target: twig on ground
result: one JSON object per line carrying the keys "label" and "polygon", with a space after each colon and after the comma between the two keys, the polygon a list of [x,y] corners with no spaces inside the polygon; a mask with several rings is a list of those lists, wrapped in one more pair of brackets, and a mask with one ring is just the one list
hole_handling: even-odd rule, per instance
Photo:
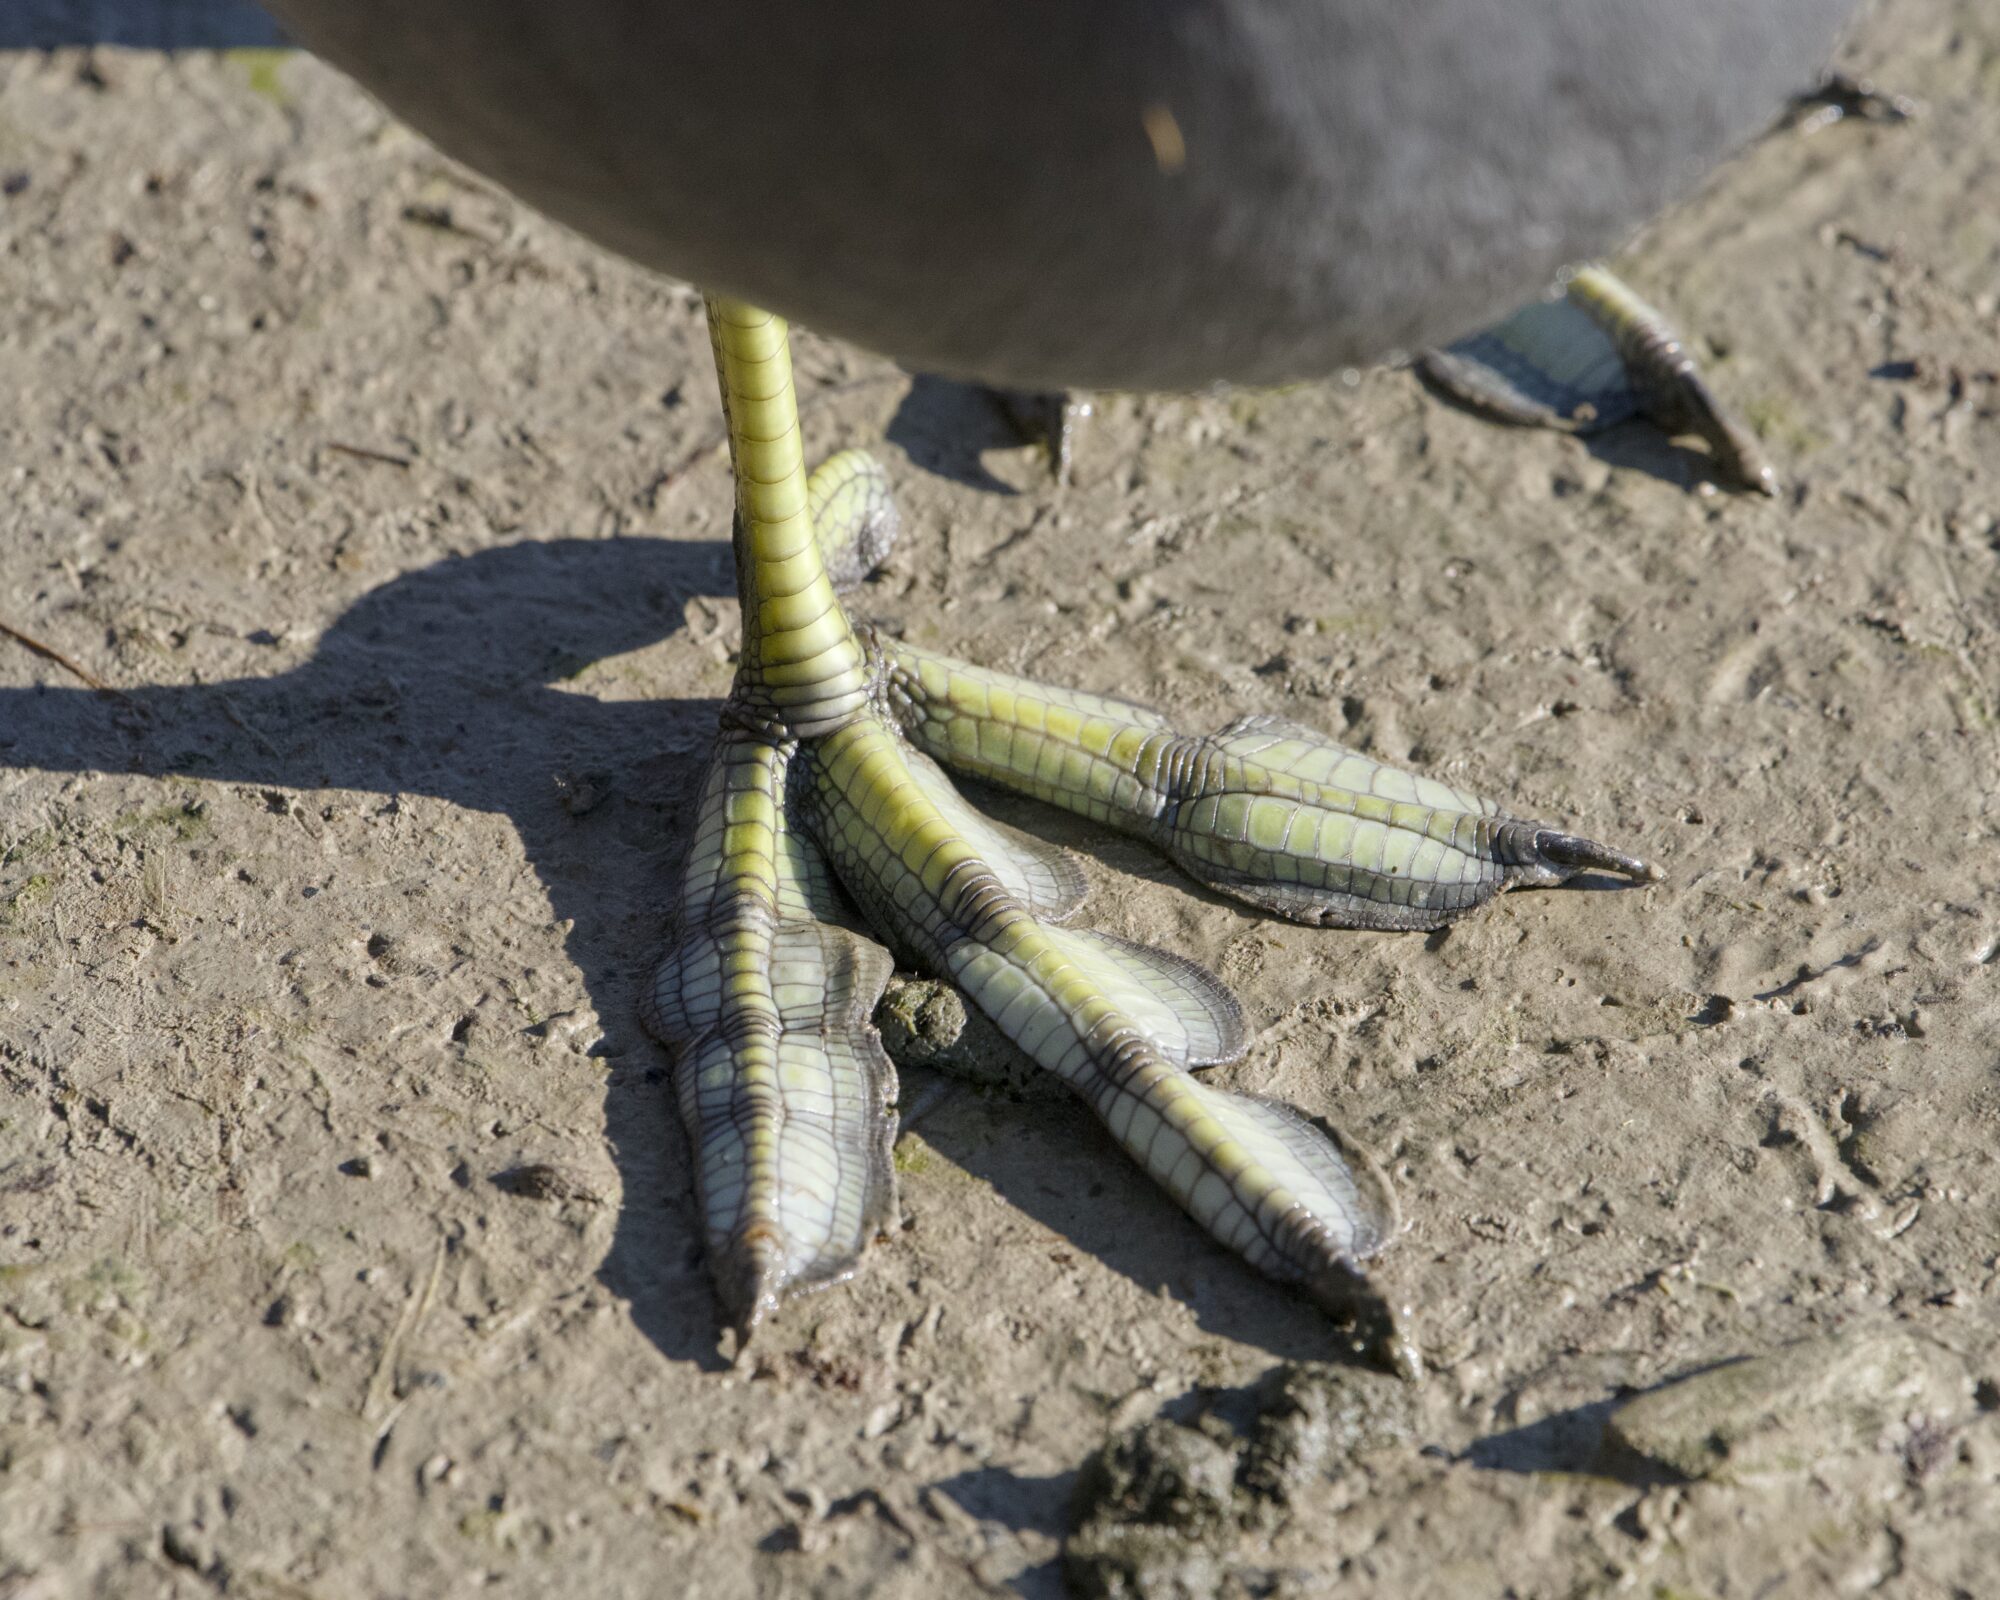
{"label": "twig on ground", "polygon": [[408,469],[414,464],[413,458],[367,447],[336,441],[328,441],[326,448],[360,460],[389,465],[401,469]]}
{"label": "twig on ground", "polygon": [[35,653],[58,665],[94,691],[116,696],[121,699],[129,698],[120,691],[107,684],[63,652],[22,630],[0,620],[0,632]]}

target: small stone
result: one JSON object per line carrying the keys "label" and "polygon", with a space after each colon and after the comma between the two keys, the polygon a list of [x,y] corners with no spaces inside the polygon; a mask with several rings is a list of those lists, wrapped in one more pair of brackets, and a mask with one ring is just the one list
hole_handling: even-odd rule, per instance
{"label": "small stone", "polygon": [[1788,1345],[1765,1355],[1725,1363],[1629,1400],[1613,1411],[1605,1426],[1608,1445],[1684,1478],[1737,1482],[1801,1475],[1832,1459],[1867,1453],[1899,1440],[1912,1428],[1955,1415],[1971,1406],[1967,1376],[1959,1359],[1940,1347],[1898,1331],[1852,1332]]}
{"label": "small stone", "polygon": [[936,980],[898,976],[890,981],[873,1019],[891,1059],[900,1067],[921,1066],[1023,1099],[1062,1099],[1068,1092],[1054,1075],[1036,1066],[980,1012],[967,1006],[954,986]]}
{"label": "small stone", "polygon": [[215,1563],[213,1545],[199,1525],[191,1523],[167,1524],[162,1530],[162,1553],[170,1563],[199,1572],[205,1572]]}
{"label": "small stone", "polygon": [[579,1178],[561,1167],[547,1163],[531,1162],[497,1173],[492,1180],[495,1186],[512,1195],[540,1202],[575,1201],[592,1205],[601,1204],[603,1197]]}
{"label": "small stone", "polygon": [[566,1047],[573,1053],[585,1054],[603,1038],[603,1031],[594,1008],[586,1005],[556,1013],[531,1026],[526,1032],[541,1048]]}
{"label": "small stone", "polygon": [[602,771],[579,773],[558,773],[554,779],[560,805],[570,816],[581,818],[596,810],[613,792],[613,775]]}

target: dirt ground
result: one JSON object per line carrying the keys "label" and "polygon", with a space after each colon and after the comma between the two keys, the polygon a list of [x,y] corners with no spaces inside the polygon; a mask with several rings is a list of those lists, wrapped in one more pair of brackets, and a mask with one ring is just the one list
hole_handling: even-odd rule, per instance
{"label": "dirt ground", "polygon": [[[1078,1473],[1107,1440],[1160,1413],[1221,1448],[1274,1367],[1332,1355],[1320,1315],[1207,1243],[1071,1104],[904,1079],[926,1111],[897,1146],[904,1222],[852,1283],[787,1309],[754,1369],[723,1362],[664,1057],[637,1017],[733,640],[726,471],[698,298],[593,252],[454,167],[311,59],[262,49],[169,53],[73,45],[0,57],[0,617],[108,684],[0,640],[0,1597],[80,1596],[1059,1596]],[[1106,400],[1065,491],[980,393],[802,334],[809,446],[876,448],[903,498],[906,538],[856,610],[961,655],[1159,704],[1195,728],[1271,710],[1656,858],[1659,886],[1510,895],[1447,937],[1287,928],[1192,887],[1136,845],[1016,802],[995,807],[1082,854],[1099,925],[1198,956],[1234,983],[1262,1037],[1226,1080],[1329,1116],[1385,1164],[1408,1226],[1381,1263],[1434,1369],[1387,1445],[1316,1474],[1276,1522],[1213,1523],[1180,1578],[1194,1592],[1405,1596],[1991,1594],[2000,1532],[2000,19],[1978,0],[1896,0],[1848,56],[1925,107],[1917,122],[1778,131],[1647,237],[1623,267],[1692,332],[1788,481],[1778,501],[1705,491],[1702,456],[1631,427],[1594,442],[1491,427],[1389,370],[1268,394]],[[1660,1472],[1606,1454],[1613,1403],[1689,1371],[1808,1338],[1945,1365],[1923,1416],[1807,1407],[1805,1447],[1754,1473]]]}

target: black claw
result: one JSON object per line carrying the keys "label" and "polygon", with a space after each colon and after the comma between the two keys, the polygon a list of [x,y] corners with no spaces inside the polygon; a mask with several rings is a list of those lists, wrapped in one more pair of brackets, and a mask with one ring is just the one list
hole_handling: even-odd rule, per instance
{"label": "black claw", "polygon": [[1425,1371],[1411,1333],[1412,1309],[1393,1305],[1358,1264],[1337,1260],[1314,1275],[1305,1285],[1311,1298],[1337,1320],[1350,1353],[1363,1361],[1408,1382],[1419,1382]]}
{"label": "black claw", "polygon": [[1545,829],[1535,832],[1534,847],[1547,861],[1568,871],[1597,870],[1609,871],[1639,882],[1658,881],[1663,875],[1658,867],[1640,858],[1617,851],[1589,839]]}

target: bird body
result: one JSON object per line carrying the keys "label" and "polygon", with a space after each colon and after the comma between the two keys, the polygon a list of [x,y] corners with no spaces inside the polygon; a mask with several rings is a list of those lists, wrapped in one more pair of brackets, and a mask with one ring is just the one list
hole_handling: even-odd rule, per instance
{"label": "bird body", "polygon": [[1026,387],[1176,387],[1310,377],[1455,337],[1538,290],[1558,266],[1604,251],[1767,121],[1824,55],[1853,0],[883,0],[832,7],[814,0],[268,0],[280,17],[442,147],[585,235],[643,264],[759,304],[925,369]]}

